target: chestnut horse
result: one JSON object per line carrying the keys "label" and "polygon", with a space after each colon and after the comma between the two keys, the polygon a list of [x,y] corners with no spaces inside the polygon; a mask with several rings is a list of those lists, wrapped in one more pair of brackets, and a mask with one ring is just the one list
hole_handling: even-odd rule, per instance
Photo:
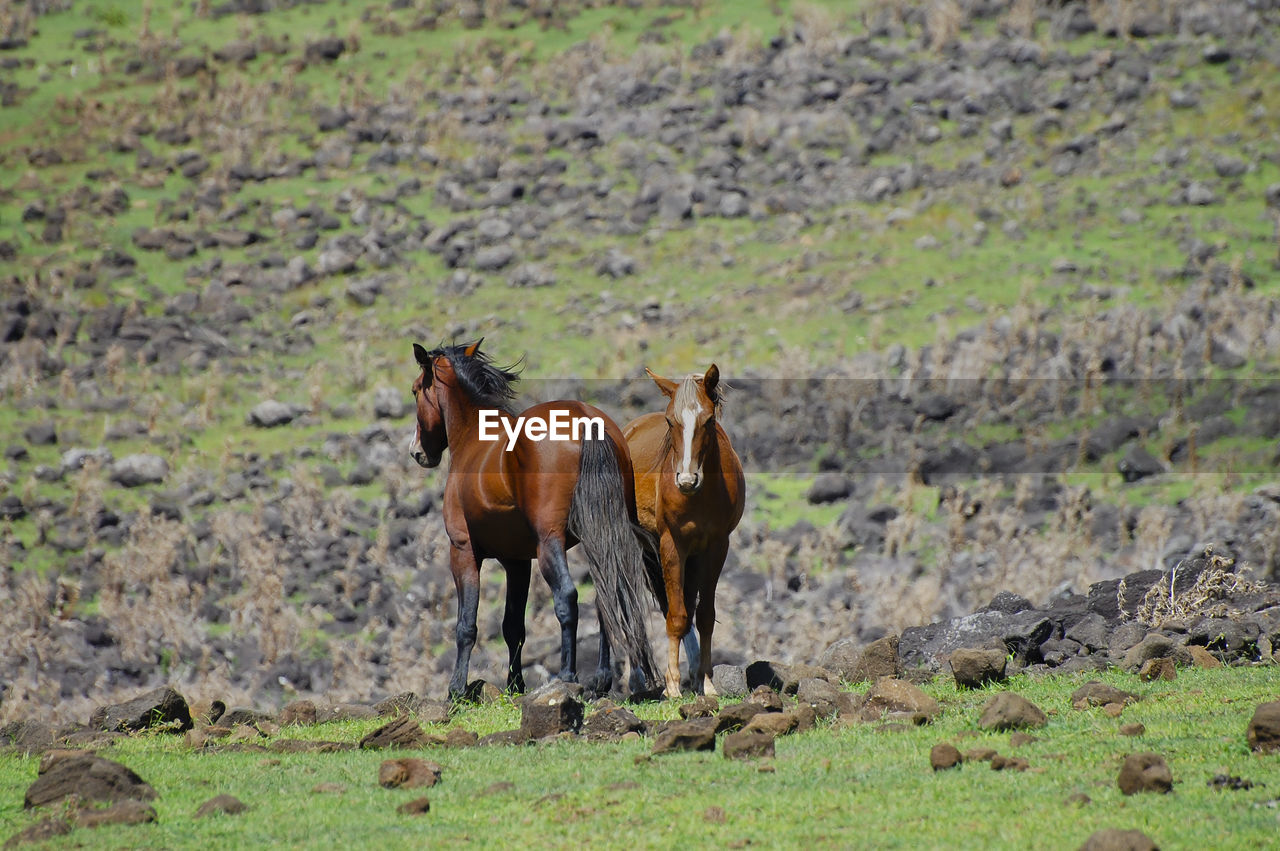
{"label": "chestnut horse", "polygon": [[[646,558],[650,583],[666,615],[668,654],[665,696],[680,697],[679,652],[681,640],[685,640],[693,689],[696,693],[717,694],[711,682],[711,650],[715,616],[714,593],[728,550],[730,533],[735,529],[744,511],[745,481],[739,459],[718,420],[721,398],[718,367],[712,364],[704,376],[690,375],[678,383],[646,371],[669,400],[664,413],[650,413],[631,421],[624,430],[634,465],[638,515],[642,526],[657,537],[659,565],[650,555]],[[694,611],[701,648],[691,629],[690,613]]]}
{"label": "chestnut horse", "polygon": [[465,346],[443,346],[430,352],[415,343],[412,350],[422,371],[411,387],[416,403],[417,431],[409,448],[421,467],[437,467],[446,448],[452,453],[443,499],[443,518],[450,545],[450,565],[458,596],[455,667],[449,686],[450,700],[466,695],[469,659],[476,640],[480,566],[485,558],[497,558],[507,573],[506,606],[502,629],[509,651],[508,690],[516,694],[524,690],[521,655],[525,639],[525,612],[533,557],[552,591],[555,613],[562,629],[559,678],[576,683],[577,592],[566,562],[566,551],[580,541],[590,562],[601,629],[600,663],[592,689],[607,692],[612,682],[610,643],[624,652],[633,669],[653,683],[655,666],[644,629],[645,569],[637,531],[631,460],[620,428],[600,410],[576,400],[537,404],[519,415],[525,422],[542,421],[544,433],[553,416],[601,418],[603,436],[586,427],[576,440],[535,439],[526,428],[509,444],[508,433],[519,421],[509,407],[517,374],[510,368],[500,368],[479,351],[479,341]]}

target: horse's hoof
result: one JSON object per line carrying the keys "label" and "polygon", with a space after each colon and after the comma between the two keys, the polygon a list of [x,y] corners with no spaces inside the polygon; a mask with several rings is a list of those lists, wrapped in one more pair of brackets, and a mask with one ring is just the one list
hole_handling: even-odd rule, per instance
{"label": "horse's hoof", "polygon": [[702,692],[704,696],[711,697],[719,697],[718,691],[712,683],[710,678],[705,678],[703,684]]}

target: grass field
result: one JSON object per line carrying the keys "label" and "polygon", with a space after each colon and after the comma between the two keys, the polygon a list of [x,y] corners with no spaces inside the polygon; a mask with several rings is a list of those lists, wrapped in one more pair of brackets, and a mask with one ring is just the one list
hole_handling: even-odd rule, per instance
{"label": "grass field", "polygon": [[[493,846],[655,848],[683,842],[723,846],[917,848],[1074,848],[1101,827],[1139,828],[1166,848],[1268,848],[1276,831],[1280,763],[1248,752],[1244,732],[1256,703],[1273,698],[1280,684],[1277,668],[1183,670],[1176,681],[1145,684],[1130,675],[1106,673],[1100,679],[1143,696],[1118,718],[1070,707],[1070,693],[1088,679],[1082,675],[1041,679],[1016,678],[1005,685],[1045,709],[1050,719],[1029,744],[1011,747],[1009,734],[977,732],[979,710],[996,688],[957,693],[948,678],[925,687],[944,707],[940,719],[928,726],[886,732],[874,724],[830,725],[778,739],[773,760],[727,761],[720,752],[650,756],[651,739],[607,744],[564,741],[520,747],[294,754],[192,752],[178,736],[155,734],[122,740],[99,753],[132,767],[159,792],[156,825],[79,830],[50,847],[344,847],[421,842]],[[379,763],[395,756],[422,756],[443,766],[442,783],[426,791],[432,810],[422,817],[396,815],[395,807],[425,790],[386,790],[376,784]],[[37,757],[0,756],[0,833],[10,834],[50,814],[21,811],[22,790],[35,778]],[[1115,779],[1124,756],[1142,750],[1163,755],[1176,784],[1171,794],[1121,795]],[[1030,770],[995,772],[984,762],[933,773],[928,750],[941,742],[1025,758]],[[461,712],[454,723],[481,734],[519,726],[519,708],[505,702]],[[354,742],[378,725],[373,721],[286,729],[280,736]],[[244,815],[192,819],[198,805],[220,793],[234,795],[250,806]],[[1218,773],[1250,780],[1253,788],[1229,792],[1208,785]],[[675,718],[675,703],[638,706],[642,718]],[[1136,721],[1147,729],[1139,738],[1121,736],[1117,728]],[[1089,803],[1067,801],[1082,792]]]}

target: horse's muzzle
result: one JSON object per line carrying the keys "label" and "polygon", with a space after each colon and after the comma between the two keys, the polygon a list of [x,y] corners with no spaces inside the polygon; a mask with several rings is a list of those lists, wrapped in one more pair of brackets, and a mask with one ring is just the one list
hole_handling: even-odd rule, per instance
{"label": "horse's muzzle", "polygon": [[702,482],[702,477],[697,473],[688,475],[683,474],[677,475],[676,482],[677,486],[681,493],[687,495],[693,494],[699,489]]}
{"label": "horse's muzzle", "polygon": [[442,459],[442,455],[438,455],[434,457],[430,457],[424,451],[416,450],[412,452],[413,459],[421,466],[428,469],[437,467],[440,463]]}

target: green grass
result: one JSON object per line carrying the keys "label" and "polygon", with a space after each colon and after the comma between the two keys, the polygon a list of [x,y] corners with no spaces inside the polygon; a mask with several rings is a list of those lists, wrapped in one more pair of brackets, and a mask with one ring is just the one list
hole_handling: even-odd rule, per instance
{"label": "green grass", "polygon": [[[1037,741],[1013,748],[1007,734],[976,732],[981,706],[996,688],[961,694],[943,677],[925,689],[942,703],[943,715],[932,725],[887,733],[872,724],[829,725],[778,740],[775,760],[731,763],[716,753],[688,753],[649,758],[650,740],[609,744],[563,741],[529,747],[317,754],[193,752],[172,735],[139,736],[99,751],[131,767],[158,790],[156,825],[78,830],[53,847],[328,847],[414,842],[507,846],[532,842],[549,847],[669,847],[672,842],[776,847],[1025,848],[1032,837],[1053,837],[1053,846],[1075,847],[1101,827],[1141,828],[1163,848],[1267,847],[1276,830],[1275,789],[1280,782],[1280,757],[1250,754],[1243,734],[1256,703],[1273,698],[1280,681],[1280,669],[1183,670],[1176,681],[1146,684],[1114,671],[1099,678],[1144,697],[1115,720],[1098,709],[1072,710],[1068,695],[1088,678],[1082,675],[1032,680],[1017,677],[1007,685],[1050,713],[1049,726],[1033,732]],[[375,781],[381,760],[401,756],[422,756],[443,765],[443,781],[428,791],[432,811],[421,818],[396,815],[394,808],[425,790],[382,790]],[[17,802],[36,774],[36,757],[0,756],[0,832],[10,835],[48,814],[23,812]],[[1174,793],[1123,797],[1114,781],[1126,753],[1159,752],[1172,768]],[[987,747],[1028,760],[1029,772],[994,772],[984,763],[933,774],[928,763],[929,748],[943,741],[962,749]],[[456,722],[480,734],[518,726],[518,708],[506,701],[465,711]],[[280,736],[355,741],[377,725],[373,721],[284,730]],[[217,794],[233,794],[251,807],[244,815],[192,819],[197,806]],[[1219,772],[1253,781],[1245,791],[1221,791],[1206,785]],[[675,703],[639,706],[643,718],[674,718]],[[1119,736],[1119,724],[1136,722],[1147,728],[1139,739]],[[1078,792],[1090,796],[1087,805],[1066,802]],[[341,791],[316,791],[321,784],[337,784]]]}

